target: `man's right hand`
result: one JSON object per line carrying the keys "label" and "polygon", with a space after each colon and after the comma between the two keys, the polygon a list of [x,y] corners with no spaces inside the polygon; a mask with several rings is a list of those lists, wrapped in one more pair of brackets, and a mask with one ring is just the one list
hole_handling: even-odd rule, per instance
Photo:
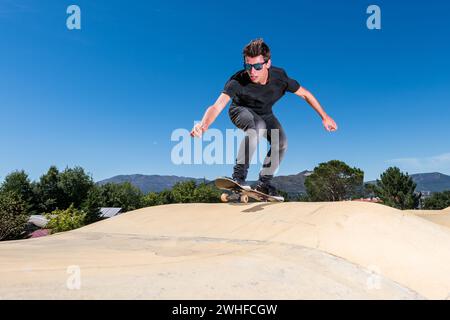
{"label": "man's right hand", "polygon": [[197,123],[193,128],[190,134],[193,137],[201,137],[201,135],[208,129],[201,123]]}
{"label": "man's right hand", "polygon": [[190,133],[191,137],[200,137],[208,128],[214,121],[220,112],[224,109],[231,98],[225,93],[221,93],[221,94],[214,104],[207,109],[203,117],[201,122],[195,125]]}

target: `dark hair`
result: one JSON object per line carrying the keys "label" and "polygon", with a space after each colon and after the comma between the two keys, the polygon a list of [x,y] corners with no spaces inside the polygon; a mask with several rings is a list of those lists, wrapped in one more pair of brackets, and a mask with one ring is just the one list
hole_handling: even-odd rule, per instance
{"label": "dark hair", "polygon": [[264,56],[264,61],[268,61],[271,57],[270,49],[269,49],[268,45],[264,42],[262,38],[257,39],[251,41],[251,42],[244,47],[243,51],[244,61],[246,56],[251,57],[256,57],[260,55]]}

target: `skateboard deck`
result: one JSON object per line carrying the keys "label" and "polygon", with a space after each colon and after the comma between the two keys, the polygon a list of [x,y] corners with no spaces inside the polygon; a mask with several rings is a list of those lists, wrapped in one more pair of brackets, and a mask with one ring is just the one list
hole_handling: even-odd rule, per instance
{"label": "skateboard deck", "polygon": [[221,196],[221,202],[237,201],[239,200],[240,202],[247,203],[249,199],[247,198],[251,198],[257,201],[266,202],[283,202],[285,198],[271,196],[266,194],[252,189],[248,189],[243,187],[231,179],[226,177],[220,177],[215,180],[215,184],[217,188],[224,190],[231,191],[231,195],[224,193]]}

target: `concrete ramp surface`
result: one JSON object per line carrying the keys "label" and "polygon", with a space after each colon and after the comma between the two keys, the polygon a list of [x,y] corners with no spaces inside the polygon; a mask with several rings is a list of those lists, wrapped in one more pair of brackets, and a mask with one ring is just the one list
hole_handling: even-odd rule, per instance
{"label": "concrete ramp surface", "polygon": [[216,204],[174,204],[140,209],[72,231],[41,238],[0,243],[0,299],[446,299],[450,292],[450,228],[413,214],[378,204],[359,202],[332,202],[315,203],[289,202],[284,203]]}

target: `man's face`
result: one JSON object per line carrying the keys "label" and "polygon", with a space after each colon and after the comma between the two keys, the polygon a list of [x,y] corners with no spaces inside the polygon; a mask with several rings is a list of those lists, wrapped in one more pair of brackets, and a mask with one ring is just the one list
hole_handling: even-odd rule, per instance
{"label": "man's face", "polygon": [[245,59],[245,63],[254,65],[252,64],[260,63],[264,65],[263,66],[262,70],[257,70],[253,67],[252,66],[251,70],[247,70],[247,72],[252,82],[257,83],[261,83],[265,81],[267,79],[268,75],[268,71],[270,67],[271,63],[271,62],[270,58],[266,64],[264,64],[264,59],[262,55],[260,55],[256,57],[250,57],[246,56]]}

